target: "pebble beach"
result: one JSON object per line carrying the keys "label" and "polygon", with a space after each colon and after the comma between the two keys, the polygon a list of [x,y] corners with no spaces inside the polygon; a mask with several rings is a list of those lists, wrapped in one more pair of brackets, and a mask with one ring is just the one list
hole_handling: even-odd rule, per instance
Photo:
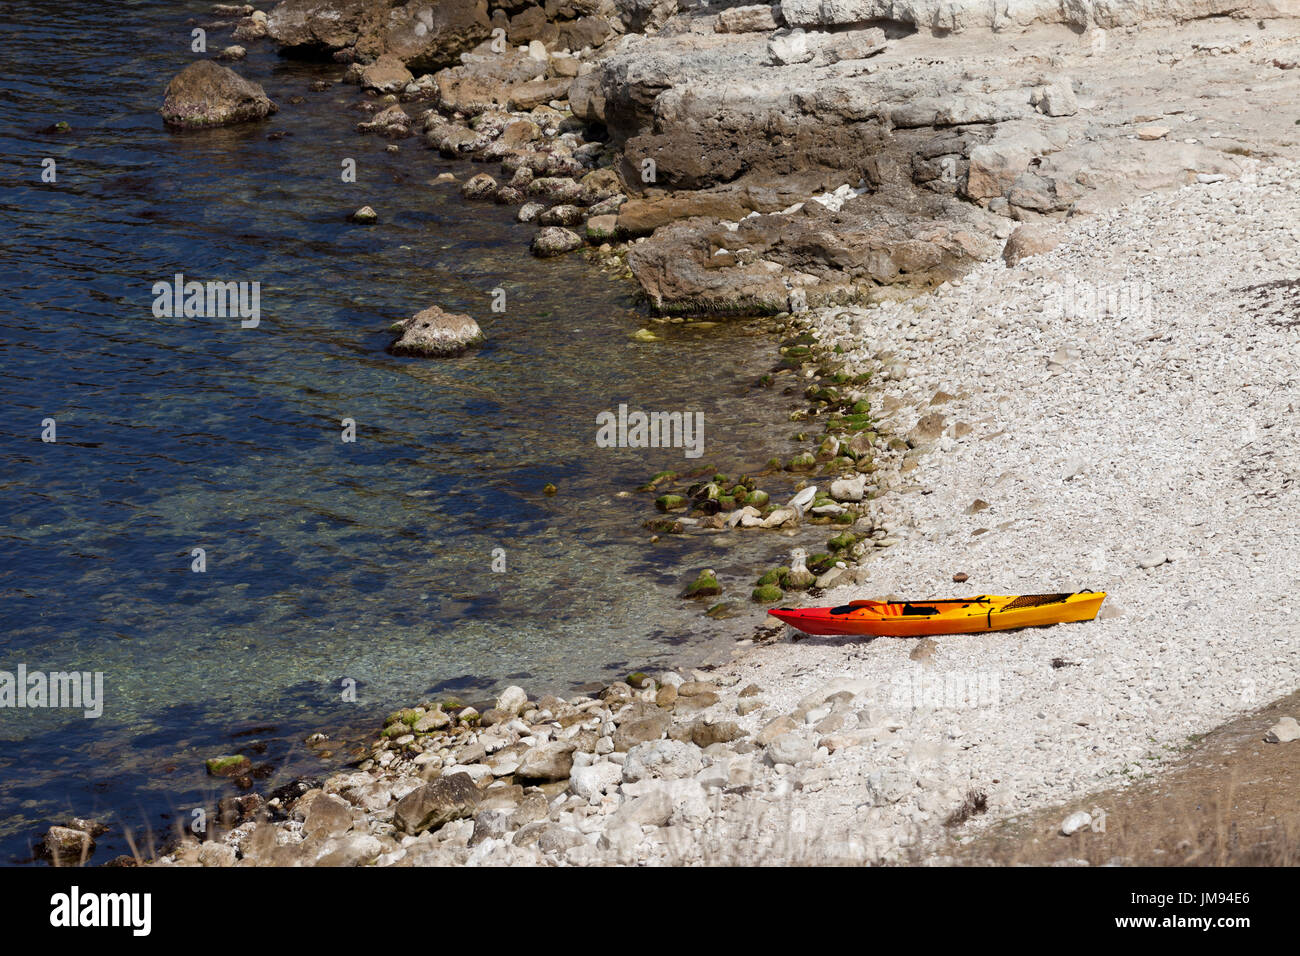
{"label": "pebble beach", "polygon": [[[1113,794],[1159,775],[1207,734],[1284,704],[1299,684],[1297,362],[1300,356],[1300,120],[1289,114],[1300,72],[1300,11],[1291,0],[1158,0],[1149,4],[809,3],[713,5],[695,0],[442,0],[283,0],[186,8],[200,49],[167,81],[139,67],[168,144],[289,156],[295,134],[331,161],[320,197],[279,197],[329,235],[314,264],[393,247],[411,257],[365,279],[399,303],[361,302],[353,272],[304,283],[348,298],[350,312],[320,319],[345,354],[403,382],[357,389],[422,407],[403,457],[373,463],[401,486],[401,521],[339,548],[340,581],[250,597],[249,609],[283,608],[273,623],[231,612],[174,659],[292,663],[227,733],[177,738],[191,783],[205,771],[212,805],[116,864],[170,866],[952,865],[983,861],[960,852],[1021,818],[1060,815],[1051,861],[1073,864],[1071,835],[1123,816]],[[768,616],[769,607],[1087,591],[1106,593],[1096,620],[1029,629],[920,638],[808,637]],[[449,444],[465,431],[437,403],[465,395],[477,430],[524,426],[490,515],[475,510],[482,473],[438,491],[451,466],[492,473],[491,455]],[[31,835],[32,860],[85,864],[103,833],[132,840],[124,820],[86,810]],[[502,365],[563,387],[512,417],[477,375],[545,331],[562,343]],[[389,711],[361,741],[344,721],[301,735],[302,697],[339,714],[339,668],[358,667],[369,708]],[[287,521],[300,548],[317,548],[344,516],[309,524],[310,504],[288,495],[285,513],[249,519],[258,536]],[[602,552],[583,562],[499,540],[505,529],[523,541],[580,542]],[[196,802],[170,762],[146,781],[169,799]],[[645,413],[623,393],[632,379],[681,408]],[[1287,717],[1258,731],[1264,746],[1294,747],[1300,730]],[[308,591],[367,601],[370,616],[297,599]],[[448,535],[440,519],[454,513],[457,529],[495,528],[490,549]],[[588,461],[589,444],[607,456],[579,475],[551,468],[547,455]],[[319,486],[368,488],[329,457]],[[343,615],[356,635],[310,649]],[[297,337],[306,367],[321,359],[315,330]],[[192,318],[176,271],[175,309],[154,319]],[[370,569],[353,567],[357,543],[377,549]],[[266,585],[275,566],[233,565]],[[456,560],[444,571],[420,567],[428,554]],[[40,135],[80,136],[63,120]],[[246,690],[230,667],[223,694]]]}
{"label": "pebble beach", "polygon": [[1022,812],[1072,802],[1086,812],[1090,792],[1154,773],[1195,736],[1296,688],[1296,434],[1298,315],[1290,278],[1300,263],[1300,167],[1254,165],[1241,178],[1148,197],[1078,223],[1047,253],[983,265],[935,292],[876,307],[827,309],[806,318],[822,346],[839,345],[849,365],[887,369],[876,399],[894,433],[914,435],[876,474],[878,507],[897,543],[872,549],[855,568],[865,584],[829,590],[819,604],[868,596],[1104,589],[1109,596],[1097,621],[1025,631],[919,639],[794,638],[781,627],[739,634],[735,660],[704,671],[637,675],[589,697],[533,699],[512,687],[485,713],[446,712],[434,703],[397,713],[357,769],[272,794],[271,819],[235,824],[220,841],[180,846],[161,863],[436,864],[943,863],[947,843]]}

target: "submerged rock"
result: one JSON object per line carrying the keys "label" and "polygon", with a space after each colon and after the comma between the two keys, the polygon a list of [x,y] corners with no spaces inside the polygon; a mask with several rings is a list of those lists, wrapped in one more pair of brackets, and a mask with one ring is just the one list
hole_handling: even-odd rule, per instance
{"label": "submerged rock", "polygon": [[250,767],[250,761],[246,756],[238,755],[227,755],[208,759],[206,763],[206,768],[209,775],[213,776],[234,777],[247,772]]}
{"label": "submerged rock", "polygon": [[533,241],[531,247],[533,254],[539,257],[555,257],[581,247],[584,243],[581,237],[569,229],[557,226],[549,226],[541,229]]}
{"label": "submerged rock", "polygon": [[683,593],[683,597],[692,598],[715,596],[721,593],[722,589],[712,569],[706,569],[701,571],[693,583],[689,585]]}
{"label": "submerged rock", "polygon": [[475,200],[491,199],[497,188],[497,184],[494,178],[486,173],[479,173],[467,180],[461,187],[462,194],[466,199]]}
{"label": "submerged rock", "polygon": [[65,826],[53,826],[46,834],[41,847],[44,855],[57,865],[65,866],[78,864],[89,857],[95,845],[93,837],[88,831]]}
{"label": "submerged rock", "polygon": [[233,71],[210,60],[199,60],[189,65],[172,79],[167,88],[164,103],[160,111],[166,124],[177,129],[200,129],[224,126],[263,119],[278,110],[260,85],[244,79]]}
{"label": "submerged rock", "polygon": [[476,321],[467,315],[449,313],[434,305],[408,319],[393,324],[393,330],[401,333],[399,337],[390,347],[389,351],[397,355],[417,355],[450,356],[459,354],[483,340],[483,334]]}

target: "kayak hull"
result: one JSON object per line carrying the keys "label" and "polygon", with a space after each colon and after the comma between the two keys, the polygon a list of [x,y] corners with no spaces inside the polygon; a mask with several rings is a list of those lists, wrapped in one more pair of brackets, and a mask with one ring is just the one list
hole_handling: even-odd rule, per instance
{"label": "kayak hull", "polygon": [[811,635],[913,637],[1006,630],[1095,619],[1106,593],[1086,591],[1072,594],[995,596],[985,595],[970,598],[896,602],[862,601],[834,608],[777,608],[767,612],[798,630]]}

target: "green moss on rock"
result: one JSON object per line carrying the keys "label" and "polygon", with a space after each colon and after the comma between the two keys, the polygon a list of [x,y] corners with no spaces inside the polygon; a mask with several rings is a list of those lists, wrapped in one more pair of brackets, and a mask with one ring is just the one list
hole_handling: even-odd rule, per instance
{"label": "green moss on rock", "polygon": [[250,761],[246,756],[238,755],[224,755],[219,757],[209,758],[206,762],[206,770],[209,775],[223,777],[231,777],[241,775],[250,767]]}
{"label": "green moss on rock", "polygon": [[720,595],[723,590],[717,580],[715,572],[711,569],[706,569],[701,571],[693,583],[687,587],[683,593],[683,597],[690,598],[697,598]]}
{"label": "green moss on rock", "polygon": [[847,550],[853,546],[858,540],[856,535],[846,531],[828,540],[828,547],[833,551],[842,551]]}

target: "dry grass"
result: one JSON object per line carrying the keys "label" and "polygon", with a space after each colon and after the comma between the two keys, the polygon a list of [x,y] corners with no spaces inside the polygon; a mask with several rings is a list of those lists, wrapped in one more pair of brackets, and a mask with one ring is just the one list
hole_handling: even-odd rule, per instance
{"label": "dry grass", "polygon": [[[1300,692],[1192,741],[1182,759],[1147,780],[1095,794],[1085,799],[1004,822],[961,841],[957,832],[939,852],[955,863],[973,865],[1038,865],[1075,861],[1154,866],[1296,866],[1300,858],[1300,743],[1268,744],[1262,736],[1279,717],[1300,712]],[[1096,831],[1087,827],[1067,838],[1059,830],[1068,814],[1084,809],[1097,816],[1096,808],[1104,812],[1104,823]]]}

